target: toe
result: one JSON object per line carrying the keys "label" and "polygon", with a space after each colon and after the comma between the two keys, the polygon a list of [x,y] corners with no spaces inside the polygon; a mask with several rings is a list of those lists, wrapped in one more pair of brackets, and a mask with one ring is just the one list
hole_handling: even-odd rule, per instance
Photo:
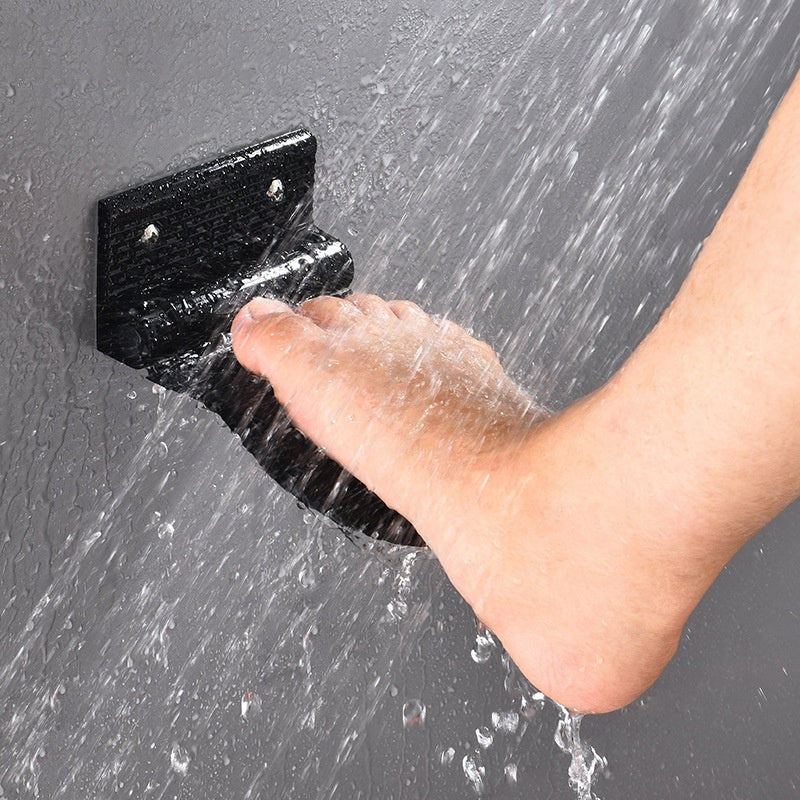
{"label": "toe", "polygon": [[400,319],[432,322],[432,318],[420,307],[414,302],[402,300],[392,300],[387,303],[388,308]]}
{"label": "toe", "polygon": [[231,331],[234,354],[245,368],[272,381],[281,372],[292,352],[308,356],[320,353],[324,348],[326,338],[323,331],[310,319],[298,313],[285,304],[262,298],[256,298],[239,311],[233,323]]}
{"label": "toe", "polygon": [[384,299],[376,295],[368,294],[352,294],[347,299],[365,315],[377,320],[388,322],[392,322],[396,321],[396,317],[389,305]]}
{"label": "toe", "polygon": [[446,318],[435,319],[435,325],[438,333],[443,339],[448,340],[463,341],[474,340],[472,336],[461,326]]}
{"label": "toe", "polygon": [[448,319],[435,319],[436,334],[446,343],[459,347],[461,351],[471,353],[480,360],[494,367],[500,367],[499,358],[491,346],[482,340],[477,339],[461,326]]}
{"label": "toe", "polygon": [[486,342],[478,339],[472,338],[472,345],[477,353],[488,360],[500,364],[499,359],[493,348]]}
{"label": "toe", "polygon": [[363,318],[363,314],[350,300],[332,296],[320,296],[304,302],[298,308],[299,313],[304,317],[312,321],[321,328],[327,330],[347,330]]}

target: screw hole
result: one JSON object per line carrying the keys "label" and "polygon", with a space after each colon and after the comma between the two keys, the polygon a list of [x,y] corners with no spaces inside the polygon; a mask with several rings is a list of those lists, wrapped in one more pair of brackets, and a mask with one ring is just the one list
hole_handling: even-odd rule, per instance
{"label": "screw hole", "polygon": [[282,182],[280,179],[274,178],[267,189],[267,197],[276,203],[284,198],[284,187]]}
{"label": "screw hole", "polygon": [[139,240],[141,243],[150,245],[155,244],[159,237],[160,232],[156,225],[151,223],[146,226]]}

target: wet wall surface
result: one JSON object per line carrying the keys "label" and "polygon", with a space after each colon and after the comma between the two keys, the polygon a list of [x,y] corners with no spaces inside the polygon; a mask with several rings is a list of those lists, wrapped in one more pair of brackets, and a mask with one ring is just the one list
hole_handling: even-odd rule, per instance
{"label": "wet wall surface", "polygon": [[[317,220],[347,243],[355,256],[357,288],[410,299],[470,326],[497,348],[506,366],[543,402],[557,408],[605,381],[659,317],[732,191],[773,109],[797,68],[800,4],[792,2],[532,2],[403,4],[346,2],[153,4],[124,1],[109,9],[71,1],[51,5],[7,2],[0,9],[0,353],[6,368],[0,378],[0,797],[358,798],[571,797],[567,757],[553,742],[559,712],[538,699],[495,647],[477,642],[474,618],[427,553],[358,546],[276,487],[222,424],[187,398],[165,392],[93,349],[95,204],[97,198],[302,124],[319,136]],[[650,693],[625,711],[583,721],[583,739],[609,761],[594,790],[604,798],[789,798],[798,795],[799,600],[800,509],[795,504],[736,557],[693,616],[677,657]]]}

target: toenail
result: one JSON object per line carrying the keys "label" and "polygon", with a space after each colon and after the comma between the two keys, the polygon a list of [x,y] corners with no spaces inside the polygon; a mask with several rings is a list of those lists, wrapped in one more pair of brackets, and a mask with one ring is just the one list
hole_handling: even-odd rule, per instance
{"label": "toenail", "polygon": [[240,310],[233,322],[231,329],[231,335],[235,336],[236,334],[241,332],[255,323],[274,313],[282,313],[290,310],[290,307],[285,303],[269,298],[258,297],[252,300]]}
{"label": "toenail", "polygon": [[235,337],[239,333],[253,324],[254,320],[248,307],[245,307],[240,310],[235,318],[231,327],[231,335]]}
{"label": "toenail", "polygon": [[258,321],[271,314],[277,313],[281,313],[291,310],[289,305],[273,298],[261,297],[256,297],[247,304],[245,308],[253,320]]}

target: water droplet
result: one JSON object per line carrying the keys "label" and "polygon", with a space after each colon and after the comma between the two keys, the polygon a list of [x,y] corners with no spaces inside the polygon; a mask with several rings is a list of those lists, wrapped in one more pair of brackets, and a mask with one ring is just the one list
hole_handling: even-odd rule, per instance
{"label": "water droplet", "polygon": [[474,662],[482,664],[486,663],[490,658],[495,646],[495,641],[490,631],[483,625],[479,624],[477,633],[475,646],[471,652],[471,656]]}
{"label": "water droplet", "polygon": [[492,712],[491,718],[493,727],[496,731],[508,734],[512,734],[516,732],[519,724],[519,716],[517,712],[513,711],[506,711],[502,712]]}
{"label": "water droplet", "polygon": [[386,607],[391,617],[396,620],[402,619],[408,611],[407,603],[402,598],[396,598],[389,602]]}
{"label": "water droplet", "polygon": [[261,700],[258,694],[248,691],[242,695],[241,702],[241,716],[246,719],[257,715],[262,710]]}
{"label": "water droplet", "polygon": [[441,754],[441,764],[444,766],[448,766],[453,762],[455,755],[455,751],[453,747],[447,747]]}
{"label": "water droplet", "polygon": [[510,785],[516,785],[517,781],[517,766],[514,762],[510,762],[504,766],[504,774],[506,782]]}
{"label": "water droplet", "polygon": [[50,697],[49,703],[52,711],[56,711],[60,706],[61,702],[61,697],[66,694],[66,688],[63,683],[60,683],[53,692]]}
{"label": "water droplet", "polygon": [[162,522],[158,527],[157,531],[157,535],[159,539],[163,539],[166,537],[171,537],[175,530],[173,522]]}
{"label": "water droplet", "polygon": [[312,624],[307,631],[302,640],[302,647],[305,653],[310,653],[313,648],[313,637],[318,635],[319,631],[316,624]]}
{"label": "water droplet", "polygon": [[159,643],[165,646],[169,643],[169,632],[175,629],[175,624],[174,620],[170,619],[162,626],[159,635]]}
{"label": "water droplet", "polygon": [[180,775],[184,776],[187,774],[190,761],[191,760],[187,751],[176,742],[173,745],[170,754],[170,761],[173,771]]}
{"label": "water droplet", "polygon": [[128,399],[132,400],[136,398],[137,394],[135,390],[131,390],[126,395]]}
{"label": "water droplet", "polygon": [[571,174],[579,158],[579,154],[577,150],[573,150],[568,154],[567,165],[567,171]]}
{"label": "water droplet", "polygon": [[311,564],[304,564],[298,573],[298,581],[304,588],[308,589],[314,587],[316,581],[314,572]]}
{"label": "water droplet", "polygon": [[479,753],[465,755],[462,761],[462,767],[465,775],[470,785],[478,795],[482,795],[485,790],[485,769],[483,765]]}
{"label": "water droplet", "polygon": [[426,713],[426,706],[419,700],[413,699],[405,702],[402,711],[404,729],[409,729],[423,726],[425,721]]}
{"label": "water droplet", "polygon": [[158,442],[158,448],[159,454],[163,457],[167,457],[169,450],[168,445],[163,440]]}
{"label": "water droplet", "polygon": [[313,730],[316,728],[316,710],[312,707],[306,714],[303,718],[301,722],[301,727]]}
{"label": "water droplet", "polygon": [[493,734],[489,728],[485,726],[478,727],[475,732],[477,741],[481,748],[486,749],[492,745],[494,738]]}

